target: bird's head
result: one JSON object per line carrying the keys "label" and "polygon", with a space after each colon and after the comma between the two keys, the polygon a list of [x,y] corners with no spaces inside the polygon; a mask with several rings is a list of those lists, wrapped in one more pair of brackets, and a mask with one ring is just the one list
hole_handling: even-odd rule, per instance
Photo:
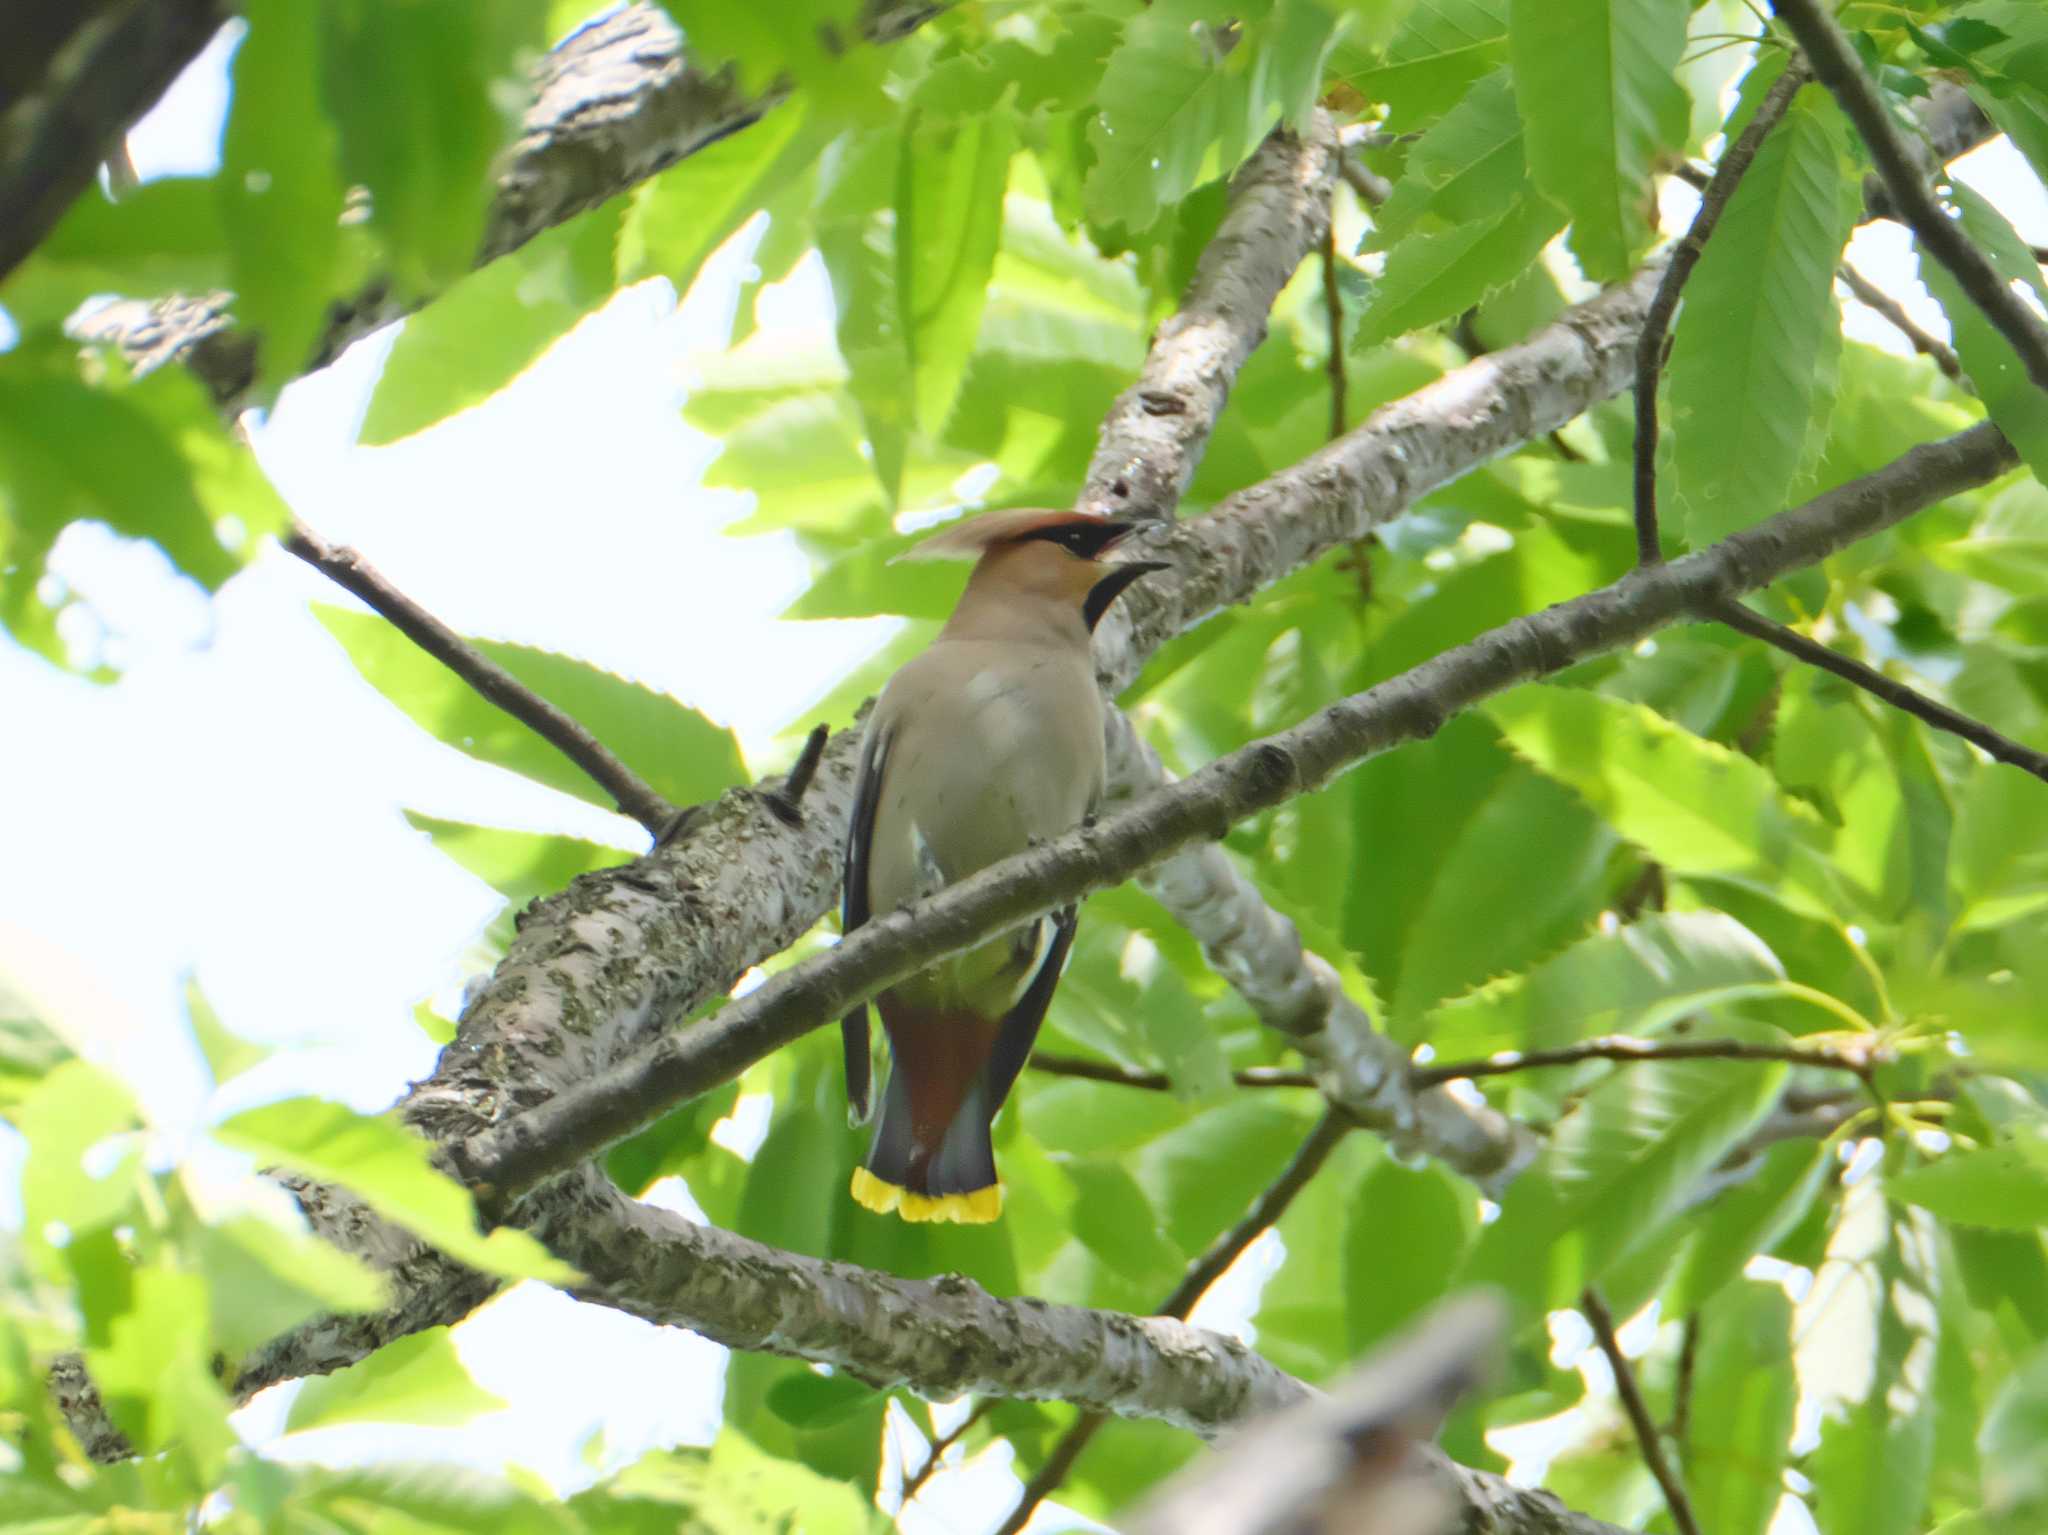
{"label": "bird's head", "polygon": [[908,559],[974,558],[977,563],[970,587],[992,595],[1028,596],[1078,607],[1086,627],[1092,631],[1114,600],[1145,574],[1168,568],[1164,562],[1104,558],[1139,525],[1135,522],[1056,510],[1014,509],[977,516],[943,530],[900,557]]}

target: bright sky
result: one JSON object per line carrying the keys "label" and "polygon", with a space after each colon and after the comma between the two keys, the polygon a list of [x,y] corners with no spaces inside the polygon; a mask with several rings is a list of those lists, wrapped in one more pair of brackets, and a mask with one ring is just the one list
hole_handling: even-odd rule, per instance
{"label": "bright sky", "polygon": [[[456,820],[563,831],[639,849],[638,828],[433,742],[364,682],[306,605],[352,599],[272,548],[209,603],[150,547],[81,526],[59,544],[54,573],[91,604],[66,637],[124,669],[110,687],[79,681],[0,638],[0,687],[17,740],[0,806],[0,963],[37,959],[86,973],[107,996],[83,1049],[130,1080],[170,1145],[252,1097],[315,1090],[378,1108],[431,1068],[435,1053],[410,1016],[420,997],[451,992],[483,963],[471,946],[499,899],[406,824],[402,807]],[[750,246],[743,237],[718,255],[683,302],[660,280],[623,292],[494,400],[396,445],[363,449],[353,439],[390,336],[371,337],[323,374],[292,385],[254,438],[262,461],[297,513],[330,540],[354,544],[401,588],[458,629],[569,652],[666,690],[737,730],[756,770],[772,765],[777,733],[892,630],[892,623],[781,624],[774,615],[803,588],[807,565],[787,535],[726,539],[718,531],[746,502],[698,483],[716,445],[682,424],[678,408],[696,359],[723,346]],[[487,1306],[456,1333],[474,1375],[511,1405],[463,1430],[334,1430],[272,1446],[272,1453],[330,1458],[427,1453],[491,1467],[518,1462],[569,1488],[590,1478],[581,1442],[603,1424],[605,1470],[656,1444],[710,1441],[725,1353],[706,1341],[526,1285]],[[130,139],[141,175],[208,174],[216,164],[232,35],[210,48]],[[208,1103],[204,1073],[182,1027],[181,984],[194,973],[232,1031],[292,1046],[225,1102]],[[903,1527],[914,1535],[991,1529],[1015,1494],[1000,1449],[976,1469],[937,1478]],[[1973,154],[1960,170],[2036,241],[2048,241],[2048,198],[2002,142]],[[1858,233],[1851,257],[1938,334],[1941,314],[1914,280],[1904,232],[1879,224]],[[763,300],[763,324],[829,328],[829,294],[815,261]],[[1203,1311],[1212,1325],[1241,1328],[1278,1250],[1264,1242]],[[290,1387],[247,1408],[242,1427],[252,1443],[273,1444]],[[18,1139],[0,1128],[0,1218],[17,1222]],[[1892,331],[1851,304],[1850,334],[1899,348]],[[1690,213],[1681,187],[1667,204],[1668,222]]]}

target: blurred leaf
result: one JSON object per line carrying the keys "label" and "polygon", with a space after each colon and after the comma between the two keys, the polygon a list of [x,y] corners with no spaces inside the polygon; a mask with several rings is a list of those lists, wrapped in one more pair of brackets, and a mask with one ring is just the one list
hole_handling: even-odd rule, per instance
{"label": "blurred leaf", "polygon": [[470,270],[482,248],[486,210],[497,191],[491,163],[518,125],[517,114],[501,110],[501,103],[528,90],[527,67],[543,46],[544,0],[501,0],[484,7],[383,3],[379,0],[328,0],[320,9],[321,100],[338,133],[340,165],[350,182],[368,189],[368,215],[403,294],[428,294]]}
{"label": "blurred leaf", "polygon": [[2003,1517],[2048,1513],[2048,1464],[2039,1451],[2048,1440],[2048,1347],[2036,1350],[2008,1379],[1987,1410],[1978,1440],[1985,1472],[1985,1498],[1990,1508]]}
{"label": "blurred leaf", "polygon": [[1158,1217],[1129,1171],[1106,1160],[1073,1158],[1062,1161],[1062,1170],[1073,1185],[1076,1197],[1069,1213],[1074,1236],[1123,1277],[1146,1292],[1163,1294],[1176,1283],[1183,1265],[1182,1253],[1162,1234]]}
{"label": "blurred leaf", "polygon": [[1831,879],[1819,854],[1831,840],[1814,812],[1780,792],[1766,771],[1750,759],[1684,731],[1639,706],[1555,685],[1527,685],[1483,705],[1518,754],[1583,797],[1625,837],[1672,871],[1737,877],[1763,887],[1798,911],[1824,916],[1830,908]]}
{"label": "blurred leaf", "polygon": [[1923,1207],[1954,1223],[2005,1230],[2032,1231],[2048,1225],[2048,1141],[2031,1135],[1992,1146],[1949,1150],[1925,1165],[1889,1178],[1885,1191],[1894,1198]]}
{"label": "blurred leaf", "polygon": [[[710,1144],[710,1132],[717,1123],[731,1112],[739,1096],[740,1084],[735,1081],[689,1101],[613,1147],[605,1155],[606,1170],[617,1185],[635,1198],[644,1196],[653,1183],[670,1174],[679,1173]],[[692,1183],[692,1193],[702,1193]]]}
{"label": "blurred leaf", "polygon": [[385,1278],[362,1260],[304,1232],[251,1215],[237,1215],[193,1228],[190,1240],[207,1277],[212,1337],[217,1348],[236,1359],[318,1315],[376,1311],[389,1301]]}
{"label": "blurred leaf", "polygon": [[[492,396],[531,364],[552,344],[614,294],[614,249],[628,205],[615,199],[543,232],[513,252],[463,276],[424,309],[409,317],[387,356],[358,434],[365,445],[382,445],[410,435]],[[405,9],[440,10],[432,5]]]}
{"label": "blurred leaf", "polygon": [[233,60],[234,85],[216,185],[231,259],[228,284],[235,296],[235,317],[243,327],[262,336],[263,402],[311,361],[333,300],[342,296],[344,188],[334,125],[315,105],[320,99],[322,10],[293,0],[254,0],[243,8],[250,27]]}
{"label": "blurred leaf", "polygon": [[687,292],[707,256],[789,182],[809,174],[826,135],[802,98],[782,103],[746,129],[708,144],[674,166],[640,183],[629,195],[618,237],[616,279],[621,287],[654,275],[668,276],[679,292]]}
{"label": "blurred leaf", "polygon": [[1719,912],[1653,913],[1617,930],[1592,934],[1532,969],[1496,981],[1437,1008],[1428,1020],[1427,1036],[1440,1060],[1555,1047],[1604,1033],[1644,1034],[1672,1018],[1691,1014],[1725,993],[1766,985],[1782,977],[1771,951],[1738,922]]}
{"label": "blurred leaf", "polygon": [[630,854],[569,836],[540,834],[441,820],[412,811],[404,812],[409,823],[432,838],[437,848],[503,895],[513,908],[522,908],[537,899],[558,892],[582,874],[628,862]]}
{"label": "blurred leaf", "polygon": [[1356,1358],[1430,1307],[1447,1292],[1479,1227],[1477,1197],[1470,1187],[1438,1166],[1411,1168],[1383,1158],[1348,1196],[1348,1218],[1344,1235],[1345,1340],[1350,1357]]}
{"label": "blurred leaf", "polygon": [[164,1468],[171,1473],[168,1502],[183,1496],[195,1502],[215,1485],[239,1440],[227,1420],[230,1403],[208,1367],[206,1280],[202,1275],[154,1265],[141,1269],[135,1277],[133,1311],[114,1319],[108,1344],[87,1350],[87,1366],[114,1422],[146,1453],[175,1447]]}
{"label": "blurred leaf", "polygon": [[[675,699],[574,658],[506,642],[473,640],[475,647],[529,688],[568,714],[672,803],[682,806],[709,800],[745,778],[745,769],[732,736]],[[316,603],[313,612],[341,643],[368,680],[433,736],[483,761],[502,766],[603,808],[614,808],[609,796],[552,744],[487,701],[380,617]]]}
{"label": "blurred leaf", "polygon": [[1808,1215],[1834,1162],[1827,1146],[1794,1141],[1772,1147],[1745,1181],[1716,1195],[1695,1227],[1692,1239],[1665,1294],[1666,1314],[1685,1316],[1706,1305],[1741,1275],[1752,1256],[1769,1250]]}
{"label": "blurred leaf", "polygon": [[[1986,408],[2038,478],[2048,483],[2048,397],[2028,379],[2023,363],[2006,340],[1968,297],[1946,267],[1922,248],[1918,265],[1921,280],[1940,302],[1949,321],[1955,347]],[[1947,189],[1960,226],[2008,284],[2024,283],[2042,304],[2048,305],[2048,281],[2026,243],[1992,203],[1957,180]]]}
{"label": "blurred leaf", "polygon": [[342,1105],[301,1097],[246,1111],[213,1126],[213,1134],[227,1144],[249,1152],[265,1164],[284,1167],[350,1189],[381,1215],[471,1267],[506,1279],[533,1278],[571,1285],[580,1276],[553,1257],[528,1233],[505,1226],[481,1234],[468,1191],[431,1165],[429,1144],[389,1120],[358,1115]]}
{"label": "blurred leaf", "polygon": [[56,1250],[131,1217],[139,1198],[141,1145],[135,1104],[122,1082],[98,1068],[75,1058],[55,1067],[23,1099],[10,1117],[28,1145],[21,1183],[25,1239],[31,1254],[44,1254],[54,1264]]}
{"label": "blurred leaf", "polygon": [[4,976],[0,974],[0,1115],[11,1116],[37,1085],[61,1065],[74,1058],[69,1046],[36,1017],[27,999],[12,988]]}
{"label": "blurred leaf", "polygon": [[188,978],[183,989],[188,1019],[215,1083],[222,1085],[257,1065],[272,1053],[269,1049],[238,1037],[226,1029],[196,981]]}
{"label": "blurred leaf", "polygon": [[1778,1285],[1749,1282],[1734,1287],[1708,1307],[1700,1319],[1699,1367],[1694,1383],[1685,1456],[1685,1480],[1701,1527],[1723,1535],[1765,1535],[1783,1493],[1783,1471],[1792,1434],[1797,1385],[1790,1368],[1792,1306]]}
{"label": "blurred leaf", "polygon": [[1915,1211],[1892,1211],[1879,1178],[1870,1175],[1842,1195],[1824,1262],[1795,1314],[1794,1355],[1802,1392],[1820,1411],[1820,1447],[1806,1462],[1818,1523],[1864,1535],[1907,1535],[1922,1528],[1934,1437],[1933,1390],[1940,1316],[1934,1222]]}
{"label": "blurred leaf", "polygon": [[1463,1279],[1500,1285],[1520,1307],[1538,1311],[1567,1304],[1633,1248],[1653,1243],[1711,1168],[1770,1110],[1784,1082],[1784,1067],[1704,1061],[1637,1063],[1609,1073],[1558,1125],[1535,1163],[1518,1177],[1503,1199],[1500,1218],[1482,1232]]}
{"label": "blurred leaf", "polygon": [[1655,201],[1650,174],[1655,156],[1685,139],[1687,99],[1674,74],[1686,41],[1687,6],[1676,0],[1514,0],[1510,49],[1517,95],[1528,130],[1528,158],[1535,183],[1572,215],[1572,248],[1586,274],[1596,281],[1619,281],[1653,235]]}
{"label": "blurred leaf", "polygon": [[914,388],[916,425],[927,435],[937,435],[949,417],[974,345],[1002,224],[1004,191],[1016,138],[1010,115],[998,106],[952,124],[912,121],[903,138],[896,197],[897,295]]}
{"label": "blurred leaf", "polygon": [[1668,375],[1671,489],[1683,513],[1685,542],[1696,549],[1783,510],[1806,449],[1809,426],[1824,401],[1817,390],[1815,359],[1841,325],[1832,290],[1834,270],[1853,220],[1856,183],[1845,171],[1846,129],[1838,110],[1822,90],[1808,86],[1762,144],[1686,288],[1686,303],[1674,329]]}
{"label": "blurred leaf", "polygon": [[26,261],[0,281],[0,303],[23,331],[62,322],[93,296],[110,294],[149,299],[171,291],[206,292],[227,287],[229,259],[219,197],[211,179],[168,176],[134,188],[112,202],[95,187],[82,193]]}
{"label": "blurred leaf", "polygon": [[426,1426],[455,1426],[508,1405],[500,1398],[476,1385],[461,1361],[447,1327],[431,1327],[388,1342],[360,1362],[304,1382],[291,1407],[284,1430],[289,1433],[347,1423],[399,1423]]}
{"label": "blurred leaf", "polygon": [[774,8],[732,3],[726,0],[663,0],[663,8],[676,20],[693,55],[733,66],[739,88],[751,94],[765,91],[786,74],[803,83],[816,83],[845,52],[860,47],[860,7],[856,0],[788,0]]}

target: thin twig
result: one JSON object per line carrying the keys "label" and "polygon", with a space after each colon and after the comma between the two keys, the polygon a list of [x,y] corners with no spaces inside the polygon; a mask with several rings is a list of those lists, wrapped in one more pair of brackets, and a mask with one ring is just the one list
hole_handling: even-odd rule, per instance
{"label": "thin twig", "polygon": [[[1028,1062],[1030,1069],[1046,1074],[1080,1078],[1143,1090],[1170,1091],[1172,1084],[1168,1074],[1127,1069],[1110,1063],[1047,1052],[1033,1052]],[[1267,1067],[1238,1068],[1231,1077],[1238,1086],[1253,1088],[1314,1088],[1318,1083],[1309,1071]]]}
{"label": "thin twig", "polygon": [[1634,509],[1639,564],[1655,564],[1662,559],[1656,496],[1656,464],[1659,430],[1657,395],[1667,334],[1682,292],[1722,214],[1768,133],[1781,120],[1796,94],[1809,78],[1807,66],[1796,56],[1790,60],[1741,134],[1724,154],[1707,184],[1690,227],[1673,249],[1638,338],[1635,361]]}
{"label": "thin twig", "polygon": [[975,1426],[989,1415],[999,1398],[984,1398],[952,1429],[931,1443],[926,1457],[917,1470],[905,1478],[899,1495],[897,1514],[898,1519],[938,1468],[945,1454]]}
{"label": "thin twig", "polygon": [[1967,385],[1960,359],[1952,348],[1915,322],[1901,304],[1861,274],[1849,263],[1843,261],[1836,274],[1858,301],[1884,319],[1904,336],[1917,351],[1933,360],[1943,373],[1953,380]]}
{"label": "thin twig", "polygon": [[283,540],[283,547],[361,599],[493,705],[536,732],[563,753],[613,798],[620,811],[641,824],[651,835],[660,836],[677,819],[678,810],[607,749],[587,728],[532,690],[390,584],[351,547],[329,545],[296,517]]}
{"label": "thin twig", "polygon": [[1418,1090],[1453,1080],[1493,1076],[1597,1060],[1628,1062],[1711,1059],[1780,1062],[1867,1075],[1875,1059],[1872,1053],[1770,1045],[1734,1039],[1693,1040],[1656,1043],[1620,1036],[1609,1036],[1553,1049],[1522,1052],[1506,1051],[1487,1058],[1416,1067],[1412,1079]]}
{"label": "thin twig", "polygon": [[[1326,1110],[1278,1177],[1260,1194],[1240,1221],[1216,1238],[1193,1262],[1155,1314],[1185,1321],[1203,1295],[1258,1238],[1280,1220],[1295,1198],[1307,1187],[1355,1123],[1336,1110]],[[1104,1414],[1089,1412],[1066,1432],[1031,1481],[996,1535],[1018,1535],[1047,1496],[1059,1489],[1083,1450],[1107,1420]]]}
{"label": "thin twig", "polygon": [[1597,1291],[1588,1286],[1582,1294],[1580,1304],[1611,1367],[1619,1396],[1633,1427],[1644,1462],[1660,1486],[1679,1535],[1700,1535],[1700,1529],[1683,1487],[1668,1460],[1629,1363],[1621,1350],[1611,1315]]}
{"label": "thin twig", "polygon": [[1678,1450],[1681,1465],[1690,1463],[1691,1410],[1701,1331],[1700,1315],[1695,1311],[1685,1318],[1682,1328],[1680,1353],[1677,1365],[1671,1426],[1671,1436]]}
{"label": "thin twig", "polygon": [[1929,725],[1967,740],[1995,759],[2048,781],[2048,755],[2011,740],[1982,722],[1937,701],[1863,663],[1847,657],[1757,613],[1730,597],[1708,604],[1702,613],[1851,683]]}
{"label": "thin twig", "polygon": [[1345,353],[1342,297],[1339,282],[1339,258],[1333,219],[1331,227],[1326,231],[1322,249],[1322,286],[1328,337],[1326,371],[1329,381],[1329,416],[1328,439],[1334,441],[1347,431],[1348,387]]}
{"label": "thin twig", "polygon": [[1775,10],[1800,43],[1819,79],[1832,93],[1861,134],[1895,209],[1923,244],[1955,278],[1959,286],[2014,349],[2035,387],[2048,391],[2048,325],[2018,296],[1988,258],[1942,208],[1846,39],[1816,0],[1774,0]]}

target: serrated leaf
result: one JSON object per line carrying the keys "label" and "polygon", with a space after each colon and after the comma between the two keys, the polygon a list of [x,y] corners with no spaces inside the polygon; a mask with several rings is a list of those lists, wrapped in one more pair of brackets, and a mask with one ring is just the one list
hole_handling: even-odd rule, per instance
{"label": "serrated leaf", "polygon": [[1379,64],[1355,82],[1366,97],[1387,103],[1391,122],[1403,129],[1415,127],[1451,106],[1470,83],[1504,62],[1507,57],[1509,0],[1420,0],[1405,17]]}
{"label": "serrated leaf", "polygon": [[1656,1016],[1693,1012],[1733,989],[1744,991],[1782,979],[1782,969],[1766,945],[1736,920],[1717,911],[1655,913],[1614,931],[1592,934],[1532,969],[1491,982],[1434,1010],[1426,1031],[1439,1059],[1459,1059],[1511,1050],[1544,1049],[1607,1033],[1640,1034]]}
{"label": "serrated leaf", "polygon": [[[1446,856],[1409,936],[1387,1026],[1396,1037],[1409,1042],[1421,1035],[1424,1015],[1435,1004],[1502,973],[1519,969],[1579,935],[1597,915],[1605,893],[1607,862],[1616,840],[1613,830],[1558,784],[1535,773],[1513,771],[1476,811]],[[1518,873],[1501,869],[1500,850],[1511,843],[1518,848]]]}
{"label": "serrated leaf", "polygon": [[896,194],[896,293],[912,377],[916,424],[926,435],[937,435],[950,415],[975,342],[1001,228],[1003,196],[1016,137],[1011,115],[999,104],[975,117],[948,124],[911,121],[904,134]]}
{"label": "serrated leaf", "polygon": [[542,233],[513,252],[461,278],[424,309],[408,318],[386,359],[363,420],[359,440],[372,447],[398,440],[491,397],[531,364],[552,343],[614,295],[614,246],[627,206],[624,199],[615,199]]}
{"label": "serrated leaf", "polygon": [[1840,323],[1832,288],[1835,267],[1854,216],[1855,182],[1846,172],[1847,137],[1840,113],[1823,91],[1809,86],[1762,144],[1687,285],[1667,371],[1670,484],[1683,515],[1686,542],[1696,549],[1784,510],[1820,401],[1814,360]]}
{"label": "serrated leaf", "polygon": [[1918,1205],[1954,1223],[2001,1230],[2030,1231],[2048,1225],[2048,1142],[2031,1136],[1975,1149],[1951,1149],[1927,1164],[1886,1180],[1886,1192],[1896,1199]]}
{"label": "serrated leaf", "polygon": [[[1941,303],[1964,367],[1991,416],[2039,479],[2048,484],[2048,395],[2034,385],[2011,345],[1969,299],[1945,266],[1916,243],[1920,279]],[[1947,197],[1959,214],[1958,223],[2007,283],[2024,282],[2044,305],[2048,305],[2048,283],[2030,249],[2001,212],[1978,193],[1958,181],[1950,185]]]}
{"label": "serrated leaf", "polygon": [[[575,658],[505,642],[474,639],[474,646],[535,692],[571,716],[660,793],[679,806],[706,801],[744,778],[744,767],[732,735],[675,699]],[[314,614],[342,644],[369,682],[435,737],[483,761],[505,767],[593,804],[613,809],[610,797],[549,742],[487,701],[379,617],[315,603]]]}
{"label": "serrated leaf", "polygon": [[579,875],[627,861],[631,855],[620,850],[566,836],[541,834],[443,820],[407,810],[407,822],[431,837],[438,849],[498,891],[515,909],[562,889]]}
{"label": "serrated leaf", "polygon": [[285,1427],[287,1433],[364,1421],[445,1427],[462,1424],[483,1413],[503,1409],[505,1401],[475,1384],[456,1351],[448,1328],[437,1326],[404,1336],[382,1346],[362,1361],[332,1373],[307,1379],[294,1400]]}
{"label": "serrated leaf", "polygon": [[1879,1179],[1873,1175],[1851,1186],[1841,1198],[1825,1259],[1795,1313],[1794,1356],[1802,1392],[1820,1412],[1820,1446],[1806,1464],[1820,1527],[1856,1531],[1858,1535],[1910,1535],[1923,1527],[1934,1438],[1934,1383],[1940,1319],[1935,1223],[1923,1213],[1891,1210]]}
{"label": "serrated leaf", "polygon": [[1598,282],[1620,280],[1652,236],[1655,204],[1649,176],[1656,154],[1684,140],[1688,101],[1674,74],[1685,44],[1688,6],[1678,0],[1513,0],[1510,52],[1517,97],[1527,129],[1527,152],[1534,183],[1572,216],[1571,246],[1586,274]]}
{"label": "serrated leaf", "polygon": [[313,108],[319,97],[322,12],[293,0],[255,0],[244,9],[250,28],[233,59],[234,85],[219,174],[214,178],[230,255],[229,284],[235,295],[235,316],[242,326],[261,336],[266,397],[309,362],[342,279],[344,182],[337,162],[338,140],[329,118]]}
{"label": "serrated leaf", "polygon": [[1789,1366],[1792,1306],[1779,1286],[1752,1282],[1736,1286],[1700,1316],[1699,1362],[1689,1416],[1691,1431],[1684,1449],[1685,1481],[1702,1529],[1721,1535],[1764,1535],[1783,1494],[1783,1476],[1797,1400],[1797,1383]]}
{"label": "serrated leaf", "polygon": [[1741,879],[1762,887],[1804,915],[1828,916],[1832,883],[1821,855],[1829,840],[1825,826],[1809,808],[1781,792],[1765,769],[1750,759],[1674,726],[1640,705],[1552,685],[1530,685],[1492,700],[1483,707],[1519,755],[1587,800],[1618,832],[1672,871]]}
{"label": "serrated leaf", "polygon": [[1775,1103],[1786,1075],[1783,1067],[1708,1061],[1641,1063],[1611,1073],[1561,1120],[1541,1156],[1509,1187],[1499,1219],[1483,1231],[1464,1280],[1499,1284],[1525,1314],[1566,1304],[1629,1254],[1652,1244],[1709,1171]]}
{"label": "serrated leaf", "polygon": [[1565,212],[1526,185],[1503,213],[1440,231],[1419,230],[1395,244],[1359,323],[1356,346],[1364,349],[1463,312],[1516,279],[1565,225]]}
{"label": "serrated leaf", "polygon": [[428,1144],[390,1120],[359,1115],[341,1105],[303,1097],[245,1111],[213,1127],[212,1133],[224,1143],[252,1153],[263,1165],[285,1167],[350,1189],[380,1214],[469,1266],[505,1279],[534,1278],[560,1285],[574,1283],[581,1277],[526,1232],[505,1226],[481,1233],[468,1191],[432,1166]]}
{"label": "serrated leaf", "polygon": [[1516,104],[1513,76],[1503,68],[1478,81],[1411,149],[1391,197],[1375,211],[1370,247],[1386,249],[1428,214],[1453,226],[1494,216],[1508,199],[1519,195],[1527,176],[1521,115]]}

